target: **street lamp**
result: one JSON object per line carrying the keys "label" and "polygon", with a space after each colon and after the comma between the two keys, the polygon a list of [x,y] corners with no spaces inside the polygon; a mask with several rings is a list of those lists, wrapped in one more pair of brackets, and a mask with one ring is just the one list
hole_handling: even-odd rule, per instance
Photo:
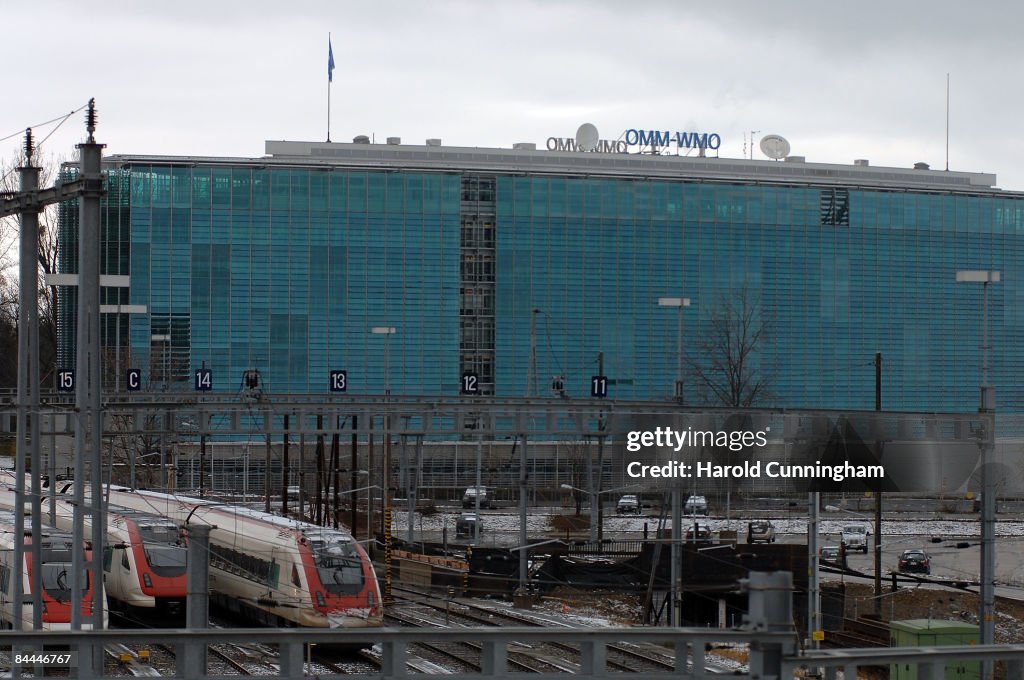
{"label": "street lamp", "polygon": [[[681,492],[677,487],[671,490],[672,521],[671,536],[671,599],[669,611],[669,617],[670,625],[675,625],[676,620],[679,616],[679,600],[682,552],[681,546],[682,534],[681,528],[682,520],[682,511]],[[683,378],[684,372],[683,335],[683,314],[684,308],[690,306],[690,299],[685,297],[660,297],[657,304],[662,307],[677,307],[677,375],[675,383],[674,394],[676,400],[680,405],[684,404]]]}
{"label": "street lamp", "polygon": [[598,513],[598,509],[601,502],[599,497],[602,495],[627,491],[639,491],[642,487],[635,485],[628,485],[594,492],[571,485],[567,483],[562,483],[559,487],[563,490],[580,492],[591,496],[591,506],[590,510],[591,520],[591,541],[596,541],[596,525],[601,521]]}
{"label": "street lamp", "polygon": [[[982,545],[980,565],[981,577],[981,604],[980,608],[981,644],[994,644],[994,596],[996,479],[990,467],[994,451],[994,433],[995,389],[988,384],[988,289],[990,283],[1000,283],[1002,273],[997,270],[961,270],[956,272],[956,283],[982,283],[982,322],[981,326],[979,408],[984,429],[981,444],[981,458],[980,462],[982,501],[981,513],[982,527]],[[983,663],[983,678],[991,678],[992,668],[990,660]]]}
{"label": "street lamp", "polygon": [[[369,485],[362,487],[342,491],[337,493],[338,496],[343,496],[351,494],[357,494],[363,491],[382,490],[380,486],[376,485]],[[370,505],[368,502],[367,507],[366,532],[363,543],[371,541],[371,524]],[[353,536],[357,535],[356,528],[354,525],[351,529]],[[356,505],[359,496],[355,496],[352,501]]]}
{"label": "street lamp", "polygon": [[690,306],[691,302],[690,298],[680,297],[660,297],[658,300],[658,306],[667,307],[674,307],[678,309],[677,332],[677,374],[674,389],[674,397],[680,404],[684,403],[683,383],[684,371],[683,336],[683,312],[684,308]]}

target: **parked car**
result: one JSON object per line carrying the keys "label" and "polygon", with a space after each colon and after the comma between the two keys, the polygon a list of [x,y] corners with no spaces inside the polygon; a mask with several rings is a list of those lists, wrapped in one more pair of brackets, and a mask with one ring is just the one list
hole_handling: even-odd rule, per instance
{"label": "parked car", "polygon": [[842,566],[841,561],[841,550],[839,546],[825,546],[819,549],[819,563],[838,567]]}
{"label": "parked car", "polygon": [[747,543],[752,544],[757,542],[774,543],[776,539],[776,534],[774,526],[770,520],[752,520],[748,525]]}
{"label": "parked car", "polygon": [[470,487],[465,490],[462,500],[462,506],[464,509],[477,508],[477,496],[479,496],[479,508],[490,508],[491,504],[488,495],[488,491],[486,487]]}
{"label": "parked car", "polygon": [[684,506],[684,513],[688,515],[699,515],[708,516],[709,512],[707,501],[705,497],[701,495],[690,495],[687,500]]}
{"label": "parked car", "polygon": [[710,528],[707,524],[699,523],[690,524],[685,534],[685,542],[690,543],[712,543],[712,533]]}
{"label": "parked car", "polygon": [[926,574],[930,574],[930,559],[925,551],[918,549],[907,549],[900,555],[898,566],[898,571],[907,573],[914,572]]}
{"label": "parked car", "polygon": [[868,550],[868,540],[871,534],[870,528],[864,524],[851,524],[843,527],[841,533],[841,542],[847,551],[857,550],[867,554]]}
{"label": "parked car", "polygon": [[629,495],[623,495],[619,500],[616,506],[616,514],[641,514],[641,507],[637,496],[631,494]]}

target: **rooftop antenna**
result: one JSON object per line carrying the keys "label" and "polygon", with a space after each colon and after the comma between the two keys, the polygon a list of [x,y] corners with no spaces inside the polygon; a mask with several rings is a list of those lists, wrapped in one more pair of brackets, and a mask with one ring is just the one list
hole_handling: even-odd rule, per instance
{"label": "rooftop antenna", "polygon": [[950,96],[950,75],[947,71],[946,86],[947,84],[946,91],[946,165],[945,170],[949,172],[949,118]]}
{"label": "rooftop antenna", "polygon": [[754,152],[754,139],[755,135],[761,132],[760,130],[752,130],[750,134],[750,159],[753,160]]}
{"label": "rooftop antenna", "polygon": [[791,148],[789,142],[782,136],[773,134],[769,134],[762,138],[760,145],[761,151],[769,158],[775,160],[779,160],[789,155]]}

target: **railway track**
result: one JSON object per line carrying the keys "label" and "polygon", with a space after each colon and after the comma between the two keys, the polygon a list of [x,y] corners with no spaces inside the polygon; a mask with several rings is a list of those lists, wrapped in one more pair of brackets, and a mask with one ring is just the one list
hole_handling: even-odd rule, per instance
{"label": "railway track", "polygon": [[[534,627],[569,626],[563,623],[477,604],[461,599],[449,602],[436,600],[430,592],[393,586],[393,590],[399,590],[418,596],[408,605],[427,608],[446,618],[444,622],[434,620],[432,624],[441,627],[451,625],[451,619],[467,622],[461,625],[478,626],[499,626],[504,625],[495,619],[507,621],[514,625],[522,625]],[[663,648],[652,646],[647,648],[621,643],[606,646],[606,664],[609,671],[630,673],[637,672],[663,672],[676,670],[674,654]],[[574,646],[550,641],[541,648],[521,651],[546,662],[557,658],[560,669],[566,667],[566,658],[574,659],[580,656],[580,650]],[[710,672],[725,671],[710,664],[708,668]],[[571,666],[579,669],[579,663],[575,660]]]}

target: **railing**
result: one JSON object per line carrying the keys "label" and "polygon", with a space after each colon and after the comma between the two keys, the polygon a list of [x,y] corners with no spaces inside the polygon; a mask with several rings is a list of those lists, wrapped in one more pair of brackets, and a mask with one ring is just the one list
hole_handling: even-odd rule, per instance
{"label": "railing", "polygon": [[[442,645],[469,641],[481,644],[480,672],[446,675],[453,680],[478,678],[523,680],[524,674],[508,670],[508,655],[548,643],[577,645],[581,651],[577,672],[529,674],[541,680],[560,680],[573,675],[595,678],[624,678],[621,672],[608,670],[609,645],[621,643],[664,645],[675,658],[675,670],[642,673],[644,677],[707,679],[722,676],[707,650],[717,644],[751,650],[748,671],[730,669],[730,677],[767,678],[822,677],[833,680],[841,669],[847,678],[854,677],[858,668],[904,664],[915,667],[920,680],[937,680],[945,676],[945,664],[972,665],[986,660],[1005,662],[1007,678],[1024,678],[1024,644],[917,648],[820,650],[794,655],[795,633],[740,630],[641,628],[618,629],[463,628],[431,630],[409,629],[360,629],[338,630],[257,629],[169,630],[121,630],[65,632],[5,632],[0,647],[0,656],[9,660],[13,649],[26,652],[59,649],[76,651],[76,666],[69,677],[85,680],[124,676],[122,667],[99,672],[105,646],[119,644],[134,647],[161,645],[175,648],[174,666],[160,669],[163,673],[192,680],[234,680],[240,676],[208,674],[206,646],[259,644],[278,649],[277,674],[262,674],[272,678],[300,678],[313,671],[305,666],[309,645],[380,645],[380,670],[358,675],[375,679],[410,675],[408,650],[418,643]],[[341,680],[352,676],[318,673],[318,679]],[[25,677],[20,671],[9,677]]]}
{"label": "railing", "polygon": [[[819,650],[809,652],[799,657],[787,657],[782,660],[780,678],[793,678],[796,671],[801,670],[801,677],[807,677],[806,672],[823,668],[825,680],[835,680],[838,671],[843,671],[846,678],[858,677],[857,669],[871,666],[888,668],[894,665],[906,665],[916,669],[917,680],[940,680],[947,677],[981,677],[977,669],[983,661],[1006,662],[1005,678],[1024,679],[1024,644],[1008,645],[979,645],[948,647],[901,647],[887,648]],[[974,667],[974,675],[961,674],[946,675],[947,664],[966,670]]]}
{"label": "railing", "polygon": [[[0,643],[0,655],[9,655],[12,650],[27,651],[60,649],[76,651],[77,668],[69,676],[83,680],[115,677],[101,669],[105,646],[116,644],[131,646],[159,645],[174,647],[174,667],[160,671],[193,680],[235,680],[239,675],[209,675],[206,646],[262,644],[278,649],[277,674],[260,674],[272,678],[302,678],[309,670],[304,666],[309,645],[381,646],[380,670],[362,677],[385,678],[408,675],[408,649],[418,643],[457,645],[468,641],[480,644],[480,672],[444,676],[450,678],[502,678],[522,680],[524,673],[509,671],[508,656],[547,644],[574,644],[581,650],[577,673],[541,673],[529,675],[544,680],[556,680],[576,675],[594,678],[622,678],[622,672],[608,669],[609,644],[662,644],[675,659],[675,670],[645,674],[663,677],[705,679],[720,677],[721,669],[706,670],[711,661],[705,653],[713,643],[733,647],[751,644],[753,650],[777,650],[774,659],[781,658],[782,649],[791,649],[796,640],[793,632],[758,632],[735,630],[646,628],[600,629],[577,629],[501,627],[497,628],[409,629],[284,629],[136,630],[57,632],[6,632]],[[323,680],[351,679],[352,675],[317,674]],[[737,677],[763,678],[768,676],[755,672]],[[124,676],[123,669],[117,668],[117,676]],[[752,670],[759,663],[752,657]],[[756,653],[751,657],[770,656]],[[24,677],[16,672],[11,677]]]}

